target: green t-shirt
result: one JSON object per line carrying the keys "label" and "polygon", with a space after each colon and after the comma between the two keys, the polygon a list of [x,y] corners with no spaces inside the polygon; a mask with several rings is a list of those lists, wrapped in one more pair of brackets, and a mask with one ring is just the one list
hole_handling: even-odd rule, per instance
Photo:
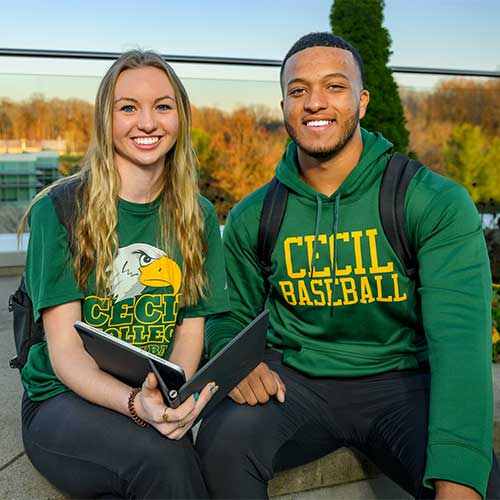
{"label": "green t-shirt", "polygon": [[[214,207],[203,197],[198,198],[205,218],[205,230],[207,245],[205,264],[208,279],[207,298],[190,307],[180,307],[182,272],[182,261],[178,247],[168,256],[159,243],[159,200],[146,204],[135,204],[120,199],[118,205],[118,235],[119,247],[110,277],[110,289],[106,296],[96,295],[94,273],[90,275],[88,288],[84,292],[78,287],[72,266],[72,259],[65,228],[59,222],[51,199],[46,195],[34,205],[30,214],[30,224],[31,230],[26,263],[26,280],[28,292],[32,301],[36,320],[40,317],[41,311],[45,308],[77,300],[82,302],[82,320],[138,347],[164,358],[168,358],[173,344],[176,324],[182,322],[183,318],[206,316],[229,310],[225,274],[219,227]],[[46,341],[32,347],[22,374],[23,384],[32,400],[44,400],[69,389],[56,378],[50,363]]]}

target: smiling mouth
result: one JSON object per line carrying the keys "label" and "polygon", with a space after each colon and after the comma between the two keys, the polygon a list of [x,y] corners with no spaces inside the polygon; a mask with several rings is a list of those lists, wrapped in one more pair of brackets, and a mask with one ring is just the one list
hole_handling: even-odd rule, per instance
{"label": "smiling mouth", "polygon": [[141,145],[151,145],[155,144],[160,140],[160,136],[156,136],[152,137],[139,137],[133,138],[133,140],[136,144]]}
{"label": "smiling mouth", "polygon": [[308,127],[313,127],[311,128],[318,127],[323,127],[331,124],[332,122],[333,124],[333,120],[311,120],[313,121],[308,121],[304,124]]}

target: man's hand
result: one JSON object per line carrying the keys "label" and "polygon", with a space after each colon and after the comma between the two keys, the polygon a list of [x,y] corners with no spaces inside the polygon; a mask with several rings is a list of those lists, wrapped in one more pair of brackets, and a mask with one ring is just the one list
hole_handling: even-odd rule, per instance
{"label": "man's hand", "polygon": [[255,369],[232,390],[229,395],[236,403],[243,404],[248,404],[253,406],[258,403],[262,404],[268,402],[271,396],[275,396],[279,402],[283,403],[285,400],[285,395],[286,389],[284,384],[278,374],[270,369],[265,363],[261,362]]}
{"label": "man's hand", "polygon": [[435,499],[438,500],[454,500],[458,499],[463,500],[481,500],[481,496],[473,489],[464,485],[448,481],[436,480],[435,483],[436,494]]}

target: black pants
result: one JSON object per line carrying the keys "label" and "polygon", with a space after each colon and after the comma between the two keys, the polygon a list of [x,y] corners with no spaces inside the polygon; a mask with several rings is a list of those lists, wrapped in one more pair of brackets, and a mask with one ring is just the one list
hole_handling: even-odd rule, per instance
{"label": "black pants", "polygon": [[128,417],[88,402],[72,392],[65,392],[40,403],[32,402],[24,395],[23,402],[23,440],[27,455],[38,471],[60,490],[76,498],[126,498],[163,499],[208,498],[200,467],[199,459],[192,445],[191,435],[179,441],[173,441],[163,436],[151,427],[140,428]]}
{"label": "black pants", "polygon": [[393,371],[379,375],[354,379],[310,378],[281,363],[281,357],[277,352],[267,351],[264,361],[281,376],[286,386],[286,402],[282,404],[273,399],[266,404],[253,406],[239,405],[227,398],[203,421],[196,442],[209,492],[212,498],[267,498],[267,483],[273,476],[274,472],[297,466],[322,456],[344,446],[356,448],[367,456],[388,476],[407,492],[418,498],[434,498],[434,492],[422,487],[427,439],[428,405],[430,377],[428,370]]}

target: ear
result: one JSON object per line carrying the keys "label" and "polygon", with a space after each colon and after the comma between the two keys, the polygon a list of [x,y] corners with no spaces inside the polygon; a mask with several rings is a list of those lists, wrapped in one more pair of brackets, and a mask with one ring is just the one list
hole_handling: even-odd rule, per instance
{"label": "ear", "polygon": [[364,89],[362,89],[360,94],[359,115],[359,119],[361,119],[365,116],[367,108],[369,103],[370,97],[368,90]]}
{"label": "ear", "polygon": [[283,113],[284,103],[283,98],[280,102],[280,106]]}

